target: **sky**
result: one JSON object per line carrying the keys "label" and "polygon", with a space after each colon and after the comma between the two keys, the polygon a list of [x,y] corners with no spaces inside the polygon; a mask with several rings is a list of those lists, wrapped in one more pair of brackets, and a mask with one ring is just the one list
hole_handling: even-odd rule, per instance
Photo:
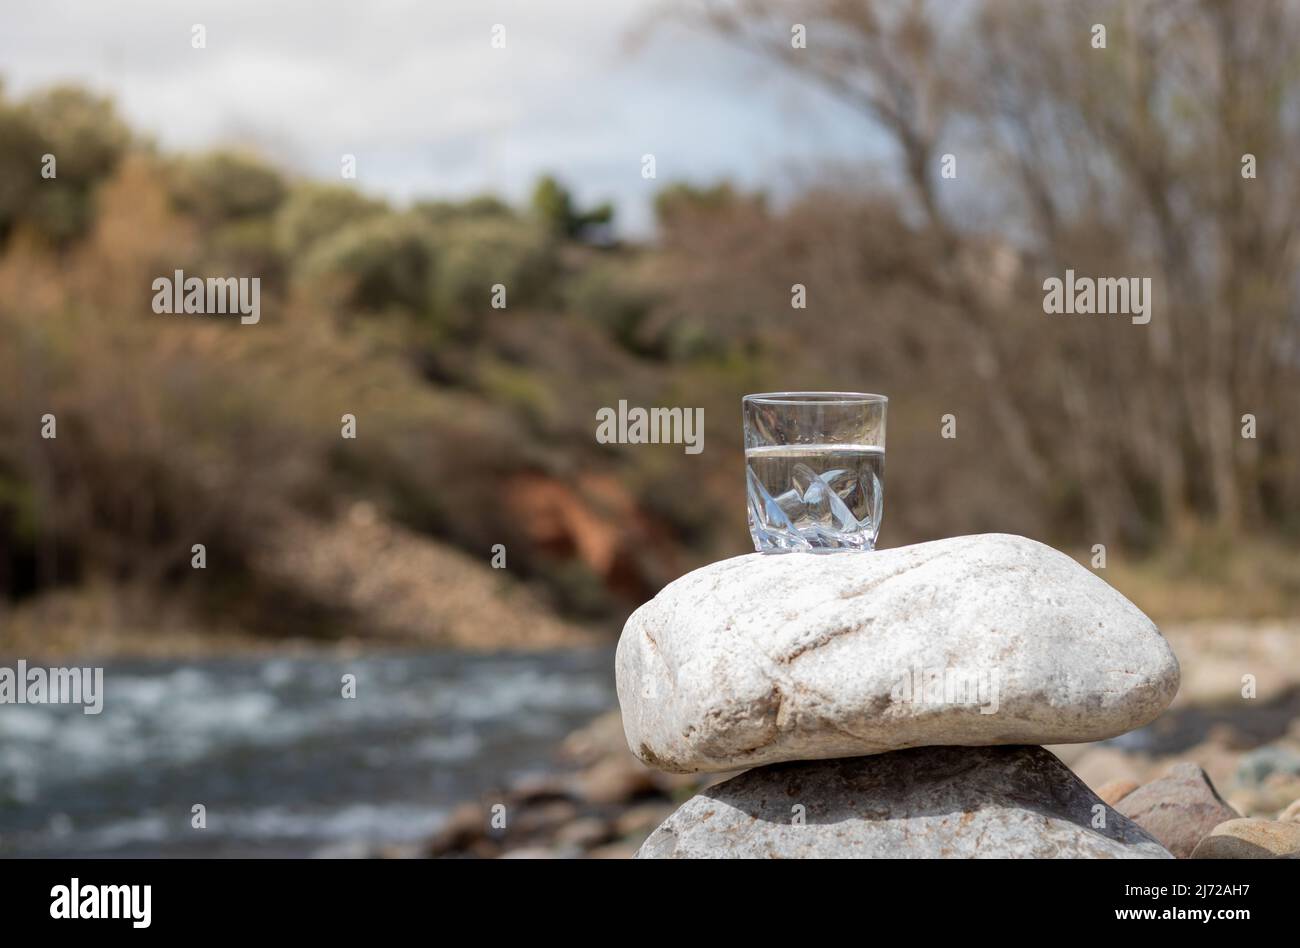
{"label": "sky", "polygon": [[[356,155],[357,186],[398,200],[457,197],[490,191],[523,201],[539,174],[554,173],[586,204],[612,199],[624,234],[648,233],[653,190],[677,179],[706,184],[725,178],[785,196],[826,170],[867,168],[885,157],[881,140],[852,112],[783,71],[682,20],[663,15],[663,0],[316,0],[125,0],[6,0],[0,7],[0,73],[11,96],[57,81],[73,80],[113,96],[131,125],[173,151],[220,145],[251,147],[300,173],[320,178],[339,177],[342,154]],[[642,179],[642,155],[655,154],[656,180]],[[206,48],[192,47],[193,24],[206,27]],[[504,26],[505,49],[492,48],[493,30]],[[647,23],[652,25],[647,40],[631,42]]]}

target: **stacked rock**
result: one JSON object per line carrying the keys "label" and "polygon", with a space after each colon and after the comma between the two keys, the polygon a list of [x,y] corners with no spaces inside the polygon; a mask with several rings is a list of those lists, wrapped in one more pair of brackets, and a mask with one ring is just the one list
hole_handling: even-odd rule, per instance
{"label": "stacked rock", "polygon": [[1109,585],[1062,553],[1023,537],[995,534],[956,538],[872,553],[748,555],[716,563],[682,576],[634,613],[623,630],[617,653],[617,686],[629,747],[647,765],[675,773],[745,772],[705,790],[672,814],[642,845],[638,857],[1169,857],[1171,853],[1138,825],[1104,803],[1042,745],[1112,738],[1152,721],[1170,704],[1179,686],[1179,668],[1171,649],[1149,618]]}

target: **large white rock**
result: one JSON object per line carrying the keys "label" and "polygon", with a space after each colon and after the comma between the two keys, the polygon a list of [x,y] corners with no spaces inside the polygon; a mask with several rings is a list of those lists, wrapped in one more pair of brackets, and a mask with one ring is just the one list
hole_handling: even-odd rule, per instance
{"label": "large white rock", "polygon": [[1105,804],[1049,752],[1039,747],[927,747],[861,758],[779,764],[750,770],[691,798],[648,837],[636,855],[642,858],[1171,858],[1171,854],[1141,828]]}
{"label": "large white rock", "polygon": [[751,554],[712,564],[677,579],[629,617],[619,642],[616,661],[617,685],[627,739],[633,752],[649,765],[671,772],[728,771],[779,761],[864,755],[923,745],[1051,744],[1093,741],[1118,735],[1151,721],[1167,707],[1179,687],[1178,663],[1167,643],[1144,613],[1097,576],[1051,547],[1017,536],[992,534],[956,538],[878,552]]}

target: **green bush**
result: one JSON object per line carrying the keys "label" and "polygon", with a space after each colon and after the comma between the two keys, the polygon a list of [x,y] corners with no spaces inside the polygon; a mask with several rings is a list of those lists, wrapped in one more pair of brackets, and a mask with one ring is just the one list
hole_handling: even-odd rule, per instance
{"label": "green bush", "polygon": [[7,232],[27,209],[40,182],[40,156],[44,153],[45,145],[28,116],[22,111],[0,102],[0,230]]}
{"label": "green bush", "polygon": [[468,219],[495,218],[510,219],[516,217],[515,211],[501,199],[491,195],[481,195],[460,202],[440,200],[417,202],[412,211],[433,225],[442,225]]}
{"label": "green bush", "polygon": [[287,186],[279,172],[255,156],[240,152],[218,151],[181,159],[173,168],[171,185],[173,198],[178,208],[196,217],[208,227],[232,220],[273,214],[287,195]]}
{"label": "green bush", "polygon": [[634,266],[622,261],[602,264],[594,264],[582,271],[565,287],[565,300],[570,309],[599,327],[627,350],[642,355],[656,354],[662,349],[662,340],[648,337],[655,335],[648,332],[648,319],[657,300],[657,294],[640,275]]}
{"label": "green bush", "polygon": [[[37,234],[61,243],[84,233],[93,215],[93,188],[114,170],[130,143],[130,132],[118,119],[110,101],[75,88],[57,87],[36,93],[20,104],[8,104],[0,96],[0,238],[22,222],[28,224]],[[43,177],[45,155],[54,156],[54,177]]]}
{"label": "green bush", "polygon": [[506,287],[508,306],[538,302],[552,280],[556,269],[556,248],[544,228],[530,221],[495,217],[463,219],[443,226],[436,233],[438,260],[436,300],[443,311],[462,321],[464,316],[491,310],[492,286],[499,283]]}
{"label": "green bush", "polygon": [[570,191],[552,176],[545,176],[538,181],[532,196],[531,205],[534,216],[553,233],[569,238],[579,238],[590,226],[607,225],[613,221],[613,205],[605,203],[586,211],[579,211]]}
{"label": "green bush", "polygon": [[429,312],[436,261],[435,252],[427,224],[413,215],[390,213],[365,218],[345,226],[332,236],[317,243],[298,270],[299,277],[343,287],[344,303],[351,307],[372,312],[398,308],[419,314]]}
{"label": "green bush", "polygon": [[111,101],[75,87],[57,87],[35,93],[26,100],[25,109],[39,135],[49,146],[49,152],[57,157],[58,180],[74,182],[81,185],[91,185],[108,176],[116,167],[131,141],[130,132],[117,116]]}
{"label": "green bush", "polygon": [[331,237],[350,225],[379,215],[389,211],[385,201],[367,196],[353,188],[335,184],[322,184],[311,182],[294,187],[279,210],[276,223],[278,240],[287,254],[301,254],[319,242]]}

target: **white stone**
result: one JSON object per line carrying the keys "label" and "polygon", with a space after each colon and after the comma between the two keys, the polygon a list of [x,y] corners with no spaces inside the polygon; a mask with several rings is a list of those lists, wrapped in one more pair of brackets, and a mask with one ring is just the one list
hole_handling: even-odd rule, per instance
{"label": "white stone", "polygon": [[1059,551],[1022,537],[990,533],[873,552],[751,554],[712,564],[677,579],[629,617],[617,648],[616,677],[626,736],[633,752],[650,766],[673,772],[717,772],[788,760],[857,756],[922,745],[1056,744],[1094,741],[1122,734],[1152,720],[1168,706],[1179,686],[1178,661],[1152,621],[1107,583]]}

